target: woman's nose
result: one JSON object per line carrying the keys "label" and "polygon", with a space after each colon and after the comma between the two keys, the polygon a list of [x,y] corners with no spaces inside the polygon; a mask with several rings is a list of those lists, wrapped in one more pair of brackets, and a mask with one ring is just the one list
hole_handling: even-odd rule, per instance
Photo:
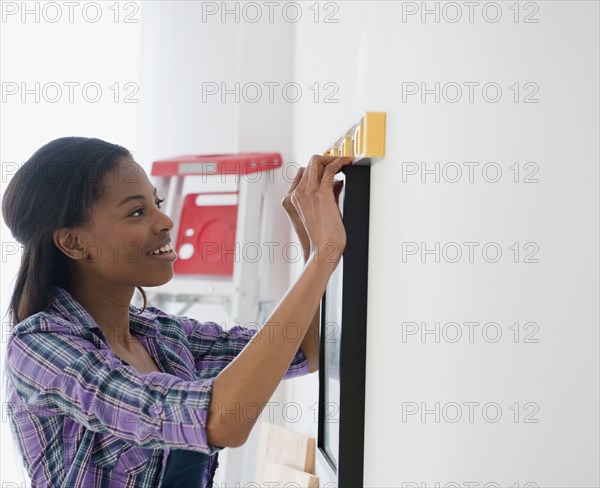
{"label": "woman's nose", "polygon": [[164,213],[166,212],[159,211],[159,217],[157,223],[157,225],[159,232],[165,231],[163,230],[171,231],[174,226],[174,222],[173,221],[168,214]]}

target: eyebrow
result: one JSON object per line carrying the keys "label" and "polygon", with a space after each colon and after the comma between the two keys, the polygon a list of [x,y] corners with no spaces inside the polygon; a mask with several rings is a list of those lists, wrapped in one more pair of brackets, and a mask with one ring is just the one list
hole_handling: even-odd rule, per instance
{"label": "eyebrow", "polygon": [[[131,195],[122,200],[117,206],[118,207],[128,202],[128,201],[140,199],[145,201],[145,196],[140,194],[136,194],[138,195]],[[157,189],[158,188],[154,187],[154,191],[153,193],[156,198],[157,195]]]}

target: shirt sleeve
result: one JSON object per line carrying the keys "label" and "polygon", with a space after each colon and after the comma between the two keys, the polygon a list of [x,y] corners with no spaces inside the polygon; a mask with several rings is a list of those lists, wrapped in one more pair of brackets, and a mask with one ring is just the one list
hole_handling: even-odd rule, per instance
{"label": "shirt sleeve", "polygon": [[[236,325],[226,330],[215,322],[202,322],[186,316],[178,316],[179,320],[187,334],[190,350],[194,358],[197,377],[201,379],[213,378],[233,360],[260,330]],[[288,379],[310,373],[307,359],[300,346],[283,378]]]}
{"label": "shirt sleeve", "polygon": [[213,379],[186,381],[172,375],[160,372],[141,374],[134,368],[123,364],[106,349],[98,349],[94,344],[79,336],[52,332],[32,332],[11,336],[7,345],[6,368],[12,381],[27,410],[39,412],[43,415],[65,415],[94,431],[112,434],[144,448],[181,448],[213,455],[223,447],[208,445],[206,429],[207,414],[211,397]]}

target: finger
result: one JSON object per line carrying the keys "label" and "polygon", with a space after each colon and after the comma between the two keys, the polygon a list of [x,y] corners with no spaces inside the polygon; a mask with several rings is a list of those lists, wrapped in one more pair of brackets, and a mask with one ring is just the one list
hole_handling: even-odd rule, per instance
{"label": "finger", "polygon": [[352,161],[352,157],[347,156],[343,157],[331,156],[318,156],[314,155],[311,159],[308,166],[307,186],[310,191],[316,192],[320,187],[325,169],[331,165],[340,165],[340,161],[343,161],[343,164],[350,164]]}
{"label": "finger", "polygon": [[303,225],[307,225],[306,224],[305,218],[298,200],[294,194],[292,194],[291,197],[291,201],[297,213],[303,224]]}
{"label": "finger", "polygon": [[298,186],[301,180],[305,168],[300,167],[297,172],[290,186],[284,196],[282,201],[282,205],[288,210],[295,210],[294,206],[290,205],[291,201],[291,197],[295,190]]}
{"label": "finger", "polygon": [[[310,162],[314,159],[319,161],[323,164],[325,165],[330,163],[341,157],[341,156],[334,156],[316,155],[312,155]],[[351,156],[342,156],[344,158],[348,158]]]}
{"label": "finger", "polygon": [[322,157],[318,156],[313,156],[309,162],[307,167],[307,171],[305,172],[304,183],[310,192],[316,192],[319,186],[321,179],[324,165]]}
{"label": "finger", "polygon": [[351,164],[352,160],[345,157],[340,157],[331,163],[327,165],[324,171],[322,183],[321,185],[325,187],[326,191],[330,191],[333,185],[334,177],[342,168],[344,166]]}
{"label": "finger", "polygon": [[302,178],[305,168],[301,166],[298,170],[296,175],[289,188],[288,193],[289,193],[293,192],[300,182]]}

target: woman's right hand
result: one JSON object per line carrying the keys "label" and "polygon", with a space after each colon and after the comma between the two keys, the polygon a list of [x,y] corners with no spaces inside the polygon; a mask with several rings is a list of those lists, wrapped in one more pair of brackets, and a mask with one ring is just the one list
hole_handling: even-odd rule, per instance
{"label": "woman's right hand", "polygon": [[346,165],[351,164],[352,157],[342,157],[313,155],[296,188],[290,196],[292,202],[302,220],[310,241],[310,251],[318,262],[338,263],[343,253],[346,243],[346,234],[334,189],[334,176]]}

